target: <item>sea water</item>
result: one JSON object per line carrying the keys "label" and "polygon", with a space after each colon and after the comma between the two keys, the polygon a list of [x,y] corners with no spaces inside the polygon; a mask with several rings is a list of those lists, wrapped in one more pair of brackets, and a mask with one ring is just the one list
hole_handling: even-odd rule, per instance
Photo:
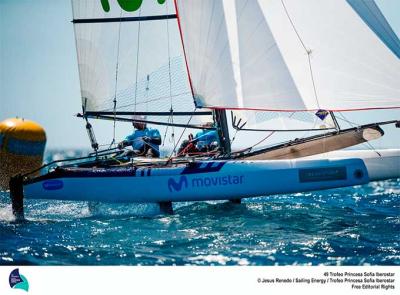
{"label": "sea water", "polygon": [[[0,265],[198,265],[400,265],[400,191],[399,180],[389,180],[361,186],[287,195],[281,195],[247,199],[240,205],[227,202],[174,203],[175,214],[170,216],[160,215],[158,206],[151,204],[115,205],[95,203],[29,200],[25,201],[26,222],[14,223],[8,192],[0,192]],[[47,154],[47,160],[79,155],[75,153],[55,152]]]}

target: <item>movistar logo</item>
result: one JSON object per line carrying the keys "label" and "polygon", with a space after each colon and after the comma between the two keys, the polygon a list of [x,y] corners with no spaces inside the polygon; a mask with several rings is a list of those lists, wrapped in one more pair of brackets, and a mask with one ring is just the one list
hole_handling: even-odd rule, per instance
{"label": "movistar logo", "polygon": [[187,188],[188,186],[188,181],[186,177],[187,176],[181,176],[178,182],[176,182],[174,178],[169,178],[168,181],[168,188],[170,192],[177,191],[181,191],[183,187]]}
{"label": "movistar logo", "polygon": [[[143,0],[117,0],[118,3],[120,7],[124,10],[128,12],[132,12],[136,11],[141,7]],[[110,7],[109,0],[101,0],[101,2],[103,9],[105,12],[109,12],[110,11]],[[160,5],[165,3],[166,0],[157,0],[157,1]]]}
{"label": "movistar logo", "polygon": [[223,186],[240,185],[244,183],[244,175],[227,175],[223,176],[216,176],[212,177],[208,176],[202,177],[194,177],[189,182],[186,176],[181,176],[177,182],[174,178],[168,178],[168,188],[170,192],[176,191],[177,192],[181,191],[184,188],[188,188],[190,184],[190,188],[214,187]]}
{"label": "movistar logo", "polygon": [[21,289],[26,291],[27,293],[29,289],[29,284],[27,279],[21,274],[19,272],[19,268],[15,269],[10,273],[9,280],[9,284],[11,288],[16,289]]}

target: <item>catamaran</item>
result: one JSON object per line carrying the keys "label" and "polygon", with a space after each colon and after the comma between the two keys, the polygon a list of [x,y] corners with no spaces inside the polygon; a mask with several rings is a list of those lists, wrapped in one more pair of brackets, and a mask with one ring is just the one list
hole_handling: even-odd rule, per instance
{"label": "catamaran", "polygon": [[[345,128],[338,124],[338,117],[347,111],[368,112],[400,108],[400,41],[374,1],[354,0],[201,0],[157,0],[150,1],[72,0],[73,14],[83,111],[78,116],[84,119],[94,151],[87,158],[47,164],[48,171],[39,176],[29,174],[13,178],[11,188],[14,214],[23,216],[23,198],[113,202],[157,202],[165,212],[172,212],[172,202],[214,200],[229,200],[236,202],[248,197],[309,191],[365,184],[371,181],[400,177],[400,150],[342,150],[380,138],[384,133],[380,126],[393,124],[400,128],[398,118]],[[121,163],[115,148],[115,134],[116,122],[136,122],[166,126],[174,150],[164,159],[134,158]],[[214,125],[206,128],[218,131],[221,145],[217,153],[185,156],[176,154],[176,148],[188,130],[205,128],[202,123],[213,120]],[[258,143],[250,143],[246,149],[232,150],[233,134],[247,132],[261,134],[267,139],[275,133],[294,132],[293,140],[258,149]],[[109,149],[99,149],[90,120],[108,120],[113,124],[114,132]],[[146,120],[138,120],[136,115],[146,115]],[[184,130],[179,137],[174,135],[179,128]],[[298,137],[300,132],[309,133],[308,137]]]}

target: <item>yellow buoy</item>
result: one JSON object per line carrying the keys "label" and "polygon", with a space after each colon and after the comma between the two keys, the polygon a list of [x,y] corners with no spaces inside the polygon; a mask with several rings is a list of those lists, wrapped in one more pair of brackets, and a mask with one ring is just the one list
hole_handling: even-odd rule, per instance
{"label": "yellow buoy", "polygon": [[8,119],[0,123],[0,189],[8,189],[10,177],[20,174],[26,173],[40,167],[42,165],[43,157],[46,141],[46,135],[44,129],[38,124],[32,121],[16,118]]}

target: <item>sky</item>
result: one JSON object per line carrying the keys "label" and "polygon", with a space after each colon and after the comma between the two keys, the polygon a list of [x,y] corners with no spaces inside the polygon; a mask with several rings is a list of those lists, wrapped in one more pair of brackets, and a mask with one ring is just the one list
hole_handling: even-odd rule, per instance
{"label": "sky", "polygon": [[[75,117],[76,113],[81,112],[80,86],[79,81],[75,43],[72,20],[72,12],[70,0],[0,0],[0,121],[12,117],[22,117],[36,121],[44,127],[47,133],[47,148],[51,149],[80,148],[86,148],[90,147],[83,120]],[[396,33],[400,36],[400,0],[375,0]],[[399,147],[399,130],[392,127],[385,127],[386,135],[380,140],[373,143],[375,147]],[[108,143],[112,137],[112,123],[96,121],[94,125],[96,135],[100,143]],[[400,111],[374,112],[374,119],[381,120],[396,119],[400,118]],[[118,124],[116,139],[121,140],[131,132],[131,126],[127,124]],[[354,115],[359,123],[370,123],[371,112]],[[249,136],[256,138],[254,134],[244,136],[244,141],[249,141]]]}

